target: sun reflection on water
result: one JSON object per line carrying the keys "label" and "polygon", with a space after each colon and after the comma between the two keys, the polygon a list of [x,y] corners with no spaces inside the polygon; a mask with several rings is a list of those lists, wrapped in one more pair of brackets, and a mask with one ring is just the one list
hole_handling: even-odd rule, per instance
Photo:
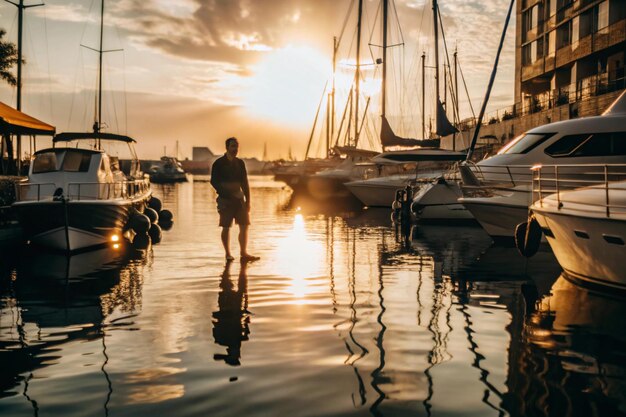
{"label": "sun reflection on water", "polygon": [[286,290],[293,295],[295,304],[307,304],[306,297],[315,291],[310,279],[323,274],[324,268],[324,256],[325,252],[322,241],[316,240],[312,234],[306,228],[306,223],[302,214],[296,213],[294,216],[292,228],[283,238],[277,248],[281,261],[278,266],[280,274],[290,278],[290,282]]}

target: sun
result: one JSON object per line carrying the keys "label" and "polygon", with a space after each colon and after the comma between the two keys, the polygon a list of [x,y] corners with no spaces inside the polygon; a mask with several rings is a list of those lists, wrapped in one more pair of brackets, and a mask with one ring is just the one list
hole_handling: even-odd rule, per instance
{"label": "sun", "polygon": [[310,47],[292,45],[268,52],[265,58],[252,68],[254,74],[251,78],[251,84],[244,94],[244,107],[252,115],[267,119],[273,122],[300,127],[313,121],[317,107],[324,90],[327,81],[332,76],[331,60],[320,52]]}

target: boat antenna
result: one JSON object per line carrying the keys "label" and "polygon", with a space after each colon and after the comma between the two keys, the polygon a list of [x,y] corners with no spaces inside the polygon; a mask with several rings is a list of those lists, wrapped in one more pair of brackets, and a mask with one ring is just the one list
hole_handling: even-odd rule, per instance
{"label": "boat antenna", "polygon": [[11,4],[18,8],[18,49],[17,72],[17,110],[21,112],[21,103],[22,81],[22,66],[23,60],[22,56],[23,48],[23,18],[24,10],[28,8],[36,7],[40,6],[44,6],[44,3],[29,5],[24,5],[24,0],[19,0],[19,4],[9,0],[4,1]]}
{"label": "boat antenna", "polygon": [[[19,4],[9,0],[4,1],[18,7],[18,38],[17,81],[17,100],[16,107],[18,111],[21,111],[22,93],[22,75],[23,53],[23,18],[24,10],[28,8],[42,6],[45,4],[24,5],[24,0],[19,0]],[[18,174],[21,169],[21,135],[18,134],[16,138],[17,152],[17,160]]]}
{"label": "boat antenna", "polygon": [[485,111],[495,79],[499,59],[504,42],[507,29],[515,0],[511,0],[502,33],[490,78],[486,93],[481,108],[474,133],[466,158],[466,160],[470,160],[473,154],[476,145]]}

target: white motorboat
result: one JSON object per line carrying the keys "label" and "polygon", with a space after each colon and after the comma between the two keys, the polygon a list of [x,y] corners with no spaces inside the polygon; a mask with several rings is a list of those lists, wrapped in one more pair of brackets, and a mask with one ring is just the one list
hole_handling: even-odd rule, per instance
{"label": "white motorboat", "polygon": [[536,164],[551,165],[570,165],[570,175],[578,171],[584,174],[586,164],[622,164],[626,162],[626,94],[622,93],[606,112],[600,116],[563,121],[545,125],[531,130],[510,142],[496,155],[472,165],[467,164],[461,166],[463,196],[459,201],[467,208],[490,235],[495,238],[513,238],[516,225],[525,221],[528,215],[528,208],[532,203],[532,174],[530,168]]}
{"label": "white motorboat", "polygon": [[462,197],[462,193],[458,178],[450,175],[442,175],[437,178],[432,179],[427,183],[414,188],[413,201],[411,205],[411,209],[416,221],[426,222],[431,221],[472,221],[475,217],[457,200]]}
{"label": "white motorboat", "polygon": [[188,181],[187,174],[180,163],[177,158],[169,156],[163,156],[158,163],[151,166],[148,173],[152,183],[169,183],[184,182]]}
{"label": "white motorboat", "polygon": [[[620,289],[626,290],[626,179],[626,165],[602,165],[597,167],[585,166],[591,174],[589,182],[594,182],[594,171],[606,179],[599,184],[565,191],[559,191],[568,188],[572,181],[565,179],[560,175],[545,179],[545,171],[554,172],[553,167],[542,167],[541,181],[535,187],[540,196],[549,195],[536,201],[530,207],[557,259],[567,275],[575,279]],[[609,182],[614,178],[620,178],[621,181]],[[573,181],[580,182],[579,177]]]}
{"label": "white motorboat", "polygon": [[344,185],[365,205],[369,207],[391,207],[396,197],[396,190],[404,188],[408,185],[418,189],[422,184],[428,184],[435,178],[442,175],[445,170],[449,168],[450,164],[465,159],[465,153],[433,148],[420,148],[411,150],[384,152],[372,158],[372,163],[391,166],[402,166],[408,164],[414,166],[411,173],[396,174],[348,182]]}
{"label": "white motorboat", "polygon": [[[29,169],[28,181],[18,186],[17,201],[13,204],[24,232],[25,239],[35,244],[70,252],[119,241],[128,228],[128,221],[135,210],[142,212],[151,196],[149,177],[139,170],[139,162],[133,148],[134,141],[131,137],[104,133],[63,133],[56,136],[53,141],[55,147],[41,150],[35,153]],[[104,151],[108,142],[113,146],[125,143],[131,156],[131,171],[126,175],[120,170],[118,157]],[[67,147],[56,147],[63,143]]]}

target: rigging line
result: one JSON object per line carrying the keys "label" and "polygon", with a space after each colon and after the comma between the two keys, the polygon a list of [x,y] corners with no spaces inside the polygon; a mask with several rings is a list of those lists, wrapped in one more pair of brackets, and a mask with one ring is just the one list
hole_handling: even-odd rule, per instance
{"label": "rigging line", "polygon": [[[441,35],[443,40],[445,55],[447,66],[447,74],[449,75],[449,79],[452,80],[452,74],[450,68],[451,68],[446,38],[444,30],[443,21],[441,15],[440,9],[437,7],[437,14],[439,22],[439,25],[441,29]],[[456,103],[453,89],[450,86],[449,90],[453,103],[453,108],[456,109]],[[447,102],[446,104],[446,114],[448,109]],[[444,72],[446,72],[446,67],[444,64]],[[448,86],[444,86],[444,88],[448,88]],[[451,81],[448,85],[451,86]]]}
{"label": "rigging line", "polygon": [[[116,127],[116,131],[121,131],[118,115],[115,97],[116,96],[114,86],[113,88],[112,80],[111,82],[112,78],[113,77],[109,76],[109,82],[108,80],[109,88],[110,92],[111,90],[111,104],[113,111],[114,118]],[[112,70],[108,70],[106,75],[112,75],[113,71]]]}
{"label": "rigging line", "polygon": [[348,23],[349,18],[352,12],[352,10],[354,6],[355,0],[351,0],[351,2],[348,8],[348,10],[344,19],[344,21],[340,34],[338,38],[337,47],[340,45],[346,28]]}
{"label": "rigging line", "polygon": [[129,130],[128,121],[128,101],[127,96],[126,73],[125,51],[122,51],[123,69],[122,73],[123,75],[123,83],[124,105],[124,117],[125,129],[124,131],[127,136],[128,134],[128,128]]}
{"label": "rigging line", "polygon": [[398,25],[397,26],[399,32],[400,42],[402,44],[404,44],[404,38],[398,14],[396,5],[394,0],[390,0],[392,8],[393,13],[395,16],[396,21]]}
{"label": "rigging line", "polygon": [[466,83],[463,72],[462,67],[459,62],[458,55],[457,56],[457,62],[459,70],[462,80],[470,108],[472,115],[472,116],[475,120],[475,113],[472,104],[471,100]]}
{"label": "rigging line", "polygon": [[[373,46],[377,46],[378,48],[378,45],[373,45],[372,41],[373,40],[374,32],[374,26],[376,25],[372,25],[372,29],[370,33],[370,37],[368,43],[368,48],[370,51],[370,55],[372,59],[373,62],[376,62],[376,58],[374,58],[374,54],[372,48]],[[380,2],[378,7],[376,8],[376,12],[373,19],[374,23],[377,22],[380,11],[382,7],[382,2]]]}
{"label": "rigging line", "polygon": [[317,124],[318,119],[321,107],[325,97],[326,97],[326,89],[328,85],[328,81],[327,81],[324,87],[322,95],[317,109],[312,128],[311,132],[307,146],[304,159],[306,160],[309,156],[309,152],[313,136],[314,136],[315,128]]}
{"label": "rigging line", "polygon": [[508,10],[501,36],[494,63],[485,95],[485,97],[481,105],[481,108],[472,139],[470,143],[466,159],[470,160],[477,142],[482,122],[489,99],[496,75],[501,52],[503,48],[507,30],[515,1],[516,0],[511,0]]}

